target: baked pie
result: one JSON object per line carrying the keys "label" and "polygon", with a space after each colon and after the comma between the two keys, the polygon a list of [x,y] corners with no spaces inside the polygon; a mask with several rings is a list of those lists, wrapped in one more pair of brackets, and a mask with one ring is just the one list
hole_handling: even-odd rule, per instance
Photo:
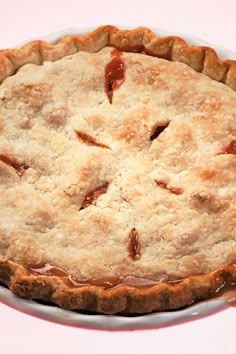
{"label": "baked pie", "polygon": [[148,29],[121,30],[111,26],[103,26],[89,34],[66,36],[52,45],[42,41],[34,41],[18,49],[0,51],[0,281],[19,296],[53,303],[63,308],[111,314],[136,314],[180,308],[200,300],[211,298],[235,286],[236,276],[236,61],[220,60],[213,49],[206,47],[188,46],[184,40],[175,36],[158,37]]}

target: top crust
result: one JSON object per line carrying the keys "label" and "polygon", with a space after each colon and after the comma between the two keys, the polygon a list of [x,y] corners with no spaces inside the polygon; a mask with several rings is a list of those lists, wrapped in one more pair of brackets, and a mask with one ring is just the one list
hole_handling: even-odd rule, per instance
{"label": "top crust", "polygon": [[[190,47],[180,38],[173,37],[157,38],[150,30],[142,28],[131,31],[122,31],[107,25],[85,36],[66,36],[53,46],[37,40],[17,50],[2,51],[2,83],[0,87],[0,258],[0,280],[21,296],[50,300],[66,308],[86,309],[108,313],[125,312],[140,313],[179,307],[200,299],[213,296],[223,284],[230,285],[235,282],[236,236],[235,173],[236,169],[235,150],[236,133],[235,126],[236,93],[228,87],[211,80],[200,72],[235,89],[234,62],[221,62],[211,48]],[[104,83],[104,70],[114,55],[125,72],[114,93],[112,102],[107,99]],[[51,265],[63,270],[59,275],[47,273]],[[70,275],[75,283],[87,281],[91,285],[71,287]],[[104,289],[104,280],[116,284],[111,290]],[[145,280],[156,283],[144,287],[136,284]],[[130,282],[125,278],[131,275],[137,279]],[[120,53],[107,45],[115,47],[125,52]],[[168,283],[179,281],[173,286]]]}

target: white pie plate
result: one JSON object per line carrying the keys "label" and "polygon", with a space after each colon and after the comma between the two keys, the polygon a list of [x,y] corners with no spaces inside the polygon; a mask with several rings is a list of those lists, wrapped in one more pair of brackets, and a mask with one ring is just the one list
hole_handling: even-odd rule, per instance
{"label": "white pie plate", "polygon": [[229,302],[236,302],[236,290],[231,292],[224,296],[208,301],[204,301],[180,310],[162,312],[144,315],[140,316],[126,317],[118,315],[109,315],[81,314],[77,312],[65,310],[54,306],[44,305],[34,301],[20,298],[4,287],[0,285],[0,301],[5,304],[15,309],[38,318],[65,325],[81,328],[105,330],[112,331],[133,330],[154,329],[167,327],[203,318],[229,308]]}
{"label": "white pie plate", "polygon": [[[230,302],[236,301],[236,290],[230,292],[223,296],[207,301],[203,301],[183,309],[139,316],[127,317],[116,315],[106,315],[82,314],[77,312],[64,310],[54,306],[44,305],[37,302],[20,298],[14,295],[11,291],[0,285],[0,301],[5,304],[15,309],[36,317],[56,323],[82,328],[109,330],[113,331],[118,330],[127,330],[148,329],[161,328],[199,319],[213,314],[228,308]],[[188,44],[208,46],[215,49],[220,58],[225,59],[236,59],[236,54],[229,50],[189,35],[177,32],[169,32],[165,30],[148,26],[153,32],[160,36],[175,35],[185,39]],[[52,34],[46,37],[40,38],[51,43],[58,41],[59,38],[69,34],[84,34],[92,31],[95,28],[81,28],[83,29],[72,28]],[[116,26],[120,28],[130,29],[130,27]],[[21,45],[28,42],[29,40],[20,44]]]}

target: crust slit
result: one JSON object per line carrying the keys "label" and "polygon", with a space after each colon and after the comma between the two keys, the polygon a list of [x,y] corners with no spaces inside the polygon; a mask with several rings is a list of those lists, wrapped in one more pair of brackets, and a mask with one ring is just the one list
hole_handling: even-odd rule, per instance
{"label": "crust slit", "polygon": [[140,259],[141,255],[141,245],[139,239],[139,235],[136,229],[134,227],[130,232],[128,242],[128,250],[130,258],[134,261],[136,261]]}

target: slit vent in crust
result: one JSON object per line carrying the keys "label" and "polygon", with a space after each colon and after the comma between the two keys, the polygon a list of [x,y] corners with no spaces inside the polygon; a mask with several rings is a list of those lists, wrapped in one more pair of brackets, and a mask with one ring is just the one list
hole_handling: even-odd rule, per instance
{"label": "slit vent in crust", "polygon": [[29,167],[25,164],[24,163],[20,163],[2,154],[0,154],[0,161],[1,161],[7,165],[15,170],[15,171],[20,177],[23,176],[23,175]]}
{"label": "slit vent in crust", "polygon": [[156,126],[153,130],[152,135],[151,133],[150,140],[152,141],[159,137],[160,134],[168,127],[169,123],[168,121],[168,123],[161,125]]}
{"label": "slit vent in crust", "polygon": [[169,184],[165,183],[167,182],[155,180],[156,185],[164,189],[165,189],[170,192],[177,195],[181,195],[183,193],[183,189],[178,187],[171,187],[167,185]]}
{"label": "slit vent in crust", "polygon": [[85,144],[91,146],[95,146],[103,148],[109,148],[108,146],[102,143],[98,142],[92,137],[86,133],[79,131],[75,131],[76,134],[80,141]]}
{"label": "slit vent in crust", "polygon": [[108,183],[105,183],[103,186],[99,187],[96,189],[89,192],[85,197],[82,205],[80,209],[80,210],[84,209],[89,206],[91,205],[95,205],[97,200],[101,195],[106,193],[108,188]]}
{"label": "slit vent in crust", "polygon": [[233,140],[229,142],[225,149],[224,154],[231,154],[236,155],[236,140]]}
{"label": "slit vent in crust", "polygon": [[139,260],[141,256],[141,245],[139,239],[139,235],[136,229],[134,228],[130,231],[129,235],[128,244],[128,250],[130,258],[134,261]]}
{"label": "slit vent in crust", "polygon": [[113,96],[114,90],[116,90],[122,85],[125,80],[125,65],[121,57],[123,53],[119,51],[115,49],[115,50],[112,51],[111,55],[112,57],[109,63],[106,65],[105,70],[104,77],[105,75],[104,84],[104,89],[110,103],[111,105],[113,101]]}

